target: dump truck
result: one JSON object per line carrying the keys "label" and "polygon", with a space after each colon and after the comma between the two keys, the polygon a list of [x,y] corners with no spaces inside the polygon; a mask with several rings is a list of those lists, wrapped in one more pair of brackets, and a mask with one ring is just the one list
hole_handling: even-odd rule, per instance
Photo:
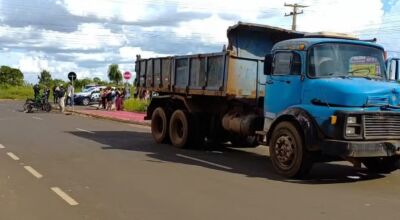
{"label": "dump truck", "polygon": [[[363,163],[372,172],[392,172],[398,168],[400,155],[400,85],[388,79],[387,72],[386,58],[384,48],[373,42],[362,40],[350,35],[323,32],[317,33],[307,33],[287,30],[271,26],[240,22],[228,28],[227,34],[229,43],[221,52],[145,59],[137,55],[135,70],[137,74],[137,88],[154,93],[148,108],[146,118],[151,120],[151,132],[156,143],[169,143],[178,148],[203,146],[230,142],[232,146],[253,147],[260,145],[269,146],[269,156],[276,173],[288,178],[300,178],[305,176],[316,162],[347,160],[357,164]],[[392,70],[393,74],[398,76],[398,69]]]}

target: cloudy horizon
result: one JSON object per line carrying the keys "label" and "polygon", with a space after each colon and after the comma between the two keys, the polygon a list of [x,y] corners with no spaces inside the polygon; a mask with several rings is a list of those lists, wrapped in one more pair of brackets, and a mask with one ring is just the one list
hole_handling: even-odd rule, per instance
{"label": "cloudy horizon", "polygon": [[[226,29],[239,21],[265,24],[290,29],[292,18],[283,16],[291,10],[284,7],[284,1],[272,0],[268,1],[262,0],[233,1],[223,0],[218,1],[204,0],[200,2],[192,0],[84,0],[0,0],[0,65],[6,65],[16,68],[20,68],[28,82],[36,82],[38,73],[44,69],[49,70],[54,78],[65,79],[68,72],[75,71],[80,79],[85,77],[106,79],[108,65],[112,63],[119,64],[122,71],[134,71],[134,60],[137,53],[147,57],[200,53],[220,51],[223,45],[227,44]],[[364,39],[377,38],[379,43],[386,47],[392,56],[400,56],[400,0],[323,0],[300,0],[296,3],[310,5],[298,19],[298,31],[330,31],[352,33]],[[287,4],[295,1],[286,1]]]}

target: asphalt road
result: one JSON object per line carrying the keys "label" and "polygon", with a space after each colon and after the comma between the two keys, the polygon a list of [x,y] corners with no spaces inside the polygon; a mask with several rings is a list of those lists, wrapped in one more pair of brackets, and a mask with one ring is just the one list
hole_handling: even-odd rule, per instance
{"label": "asphalt road", "polygon": [[39,113],[27,114],[19,111],[22,103],[7,101],[0,101],[0,220],[51,219],[177,219],[305,219],[400,219],[400,171],[385,176],[369,174],[363,169],[356,169],[345,163],[316,164],[308,180],[302,181],[285,180],[274,174],[265,147],[244,150],[227,148],[207,151],[179,150],[167,145],[154,144],[147,127],[90,118],[52,113]]}

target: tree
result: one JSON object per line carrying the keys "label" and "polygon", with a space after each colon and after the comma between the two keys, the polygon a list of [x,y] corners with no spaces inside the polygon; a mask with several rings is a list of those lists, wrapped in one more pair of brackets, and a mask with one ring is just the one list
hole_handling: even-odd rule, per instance
{"label": "tree", "polygon": [[122,75],[120,69],[119,71],[119,67],[118,64],[111,64],[108,69],[108,76],[109,80],[114,82],[118,85],[122,80]]}
{"label": "tree", "polygon": [[40,74],[40,76],[38,76],[39,82],[40,85],[44,85],[49,87],[50,86],[52,81],[52,77],[49,71],[45,70],[42,70]]}
{"label": "tree", "polygon": [[66,85],[67,84],[64,80],[58,79],[54,79],[52,82],[52,86],[60,86],[61,84]]}
{"label": "tree", "polygon": [[75,80],[74,83],[75,88],[82,88],[87,85],[93,82],[90,78],[84,78],[80,80]]}
{"label": "tree", "polygon": [[101,83],[101,79],[98,77],[94,77],[93,79],[93,83],[94,82],[98,84],[100,81]]}
{"label": "tree", "polygon": [[19,86],[23,85],[24,81],[23,83],[24,76],[22,72],[18,69],[13,68],[6,66],[1,66],[0,69],[0,84],[4,85]]}

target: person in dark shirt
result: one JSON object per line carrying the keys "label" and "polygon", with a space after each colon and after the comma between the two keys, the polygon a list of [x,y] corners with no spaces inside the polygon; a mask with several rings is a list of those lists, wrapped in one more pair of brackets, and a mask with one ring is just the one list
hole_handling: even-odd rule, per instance
{"label": "person in dark shirt", "polygon": [[38,84],[35,84],[33,87],[34,92],[34,96],[35,100],[37,99],[40,94],[40,88]]}

